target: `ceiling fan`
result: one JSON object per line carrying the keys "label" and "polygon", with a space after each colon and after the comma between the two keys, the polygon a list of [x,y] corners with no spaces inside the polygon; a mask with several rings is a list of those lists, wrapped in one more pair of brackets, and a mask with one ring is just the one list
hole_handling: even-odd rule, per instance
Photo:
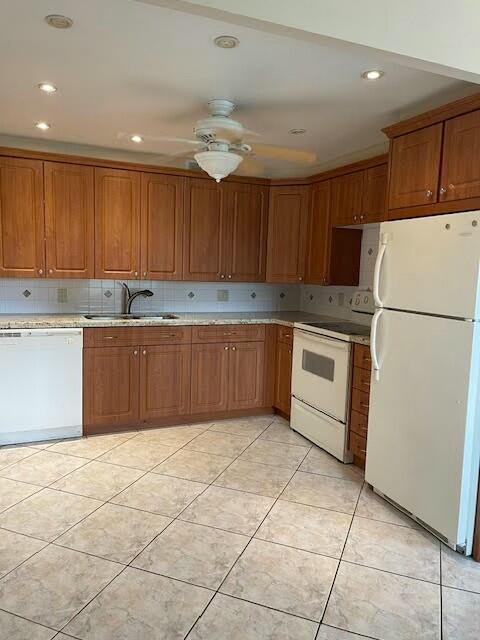
{"label": "ceiling fan", "polygon": [[[228,99],[213,99],[206,104],[210,114],[209,116],[196,122],[193,129],[196,140],[163,136],[143,136],[147,140],[184,143],[198,148],[165,156],[168,162],[181,157],[194,159],[199,166],[218,182],[238,169],[242,163],[242,173],[261,173],[263,168],[258,158],[264,157],[284,160],[289,162],[310,165],[314,164],[316,160],[316,153],[279,146],[254,143],[250,144],[244,140],[260,135],[246,129],[241,123],[230,117],[237,105]],[[129,134],[119,134],[123,138]]]}

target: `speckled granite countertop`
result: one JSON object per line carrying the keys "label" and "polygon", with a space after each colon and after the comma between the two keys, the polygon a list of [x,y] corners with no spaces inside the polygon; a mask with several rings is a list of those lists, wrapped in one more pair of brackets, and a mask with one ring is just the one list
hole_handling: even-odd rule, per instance
{"label": "speckled granite countertop", "polygon": [[[162,320],[157,317],[144,317],[140,319],[124,319],[100,318],[90,319],[81,314],[20,314],[16,315],[0,314],[0,330],[11,329],[66,328],[82,328],[132,326],[164,326],[187,325],[216,325],[239,324],[261,324],[268,323],[292,326],[296,322],[318,322],[328,320],[339,320],[337,318],[298,311],[285,311],[281,312],[265,311],[261,312],[250,312],[186,313],[173,313],[178,317],[170,320]],[[364,336],[352,336],[352,341],[362,344],[369,344],[369,338]]]}

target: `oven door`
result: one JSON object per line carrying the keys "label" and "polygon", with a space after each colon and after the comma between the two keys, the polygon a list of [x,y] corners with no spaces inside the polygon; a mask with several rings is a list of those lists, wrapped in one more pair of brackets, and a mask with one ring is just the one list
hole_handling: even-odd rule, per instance
{"label": "oven door", "polygon": [[346,424],[350,365],[350,343],[301,330],[295,328],[294,335],[292,383],[292,394],[299,399],[342,422]]}

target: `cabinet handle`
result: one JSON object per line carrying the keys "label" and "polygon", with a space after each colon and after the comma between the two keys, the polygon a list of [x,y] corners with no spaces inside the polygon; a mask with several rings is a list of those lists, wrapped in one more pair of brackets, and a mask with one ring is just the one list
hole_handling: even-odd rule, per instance
{"label": "cabinet handle", "polygon": [[448,187],[450,190],[454,190],[455,189],[455,185],[452,183],[451,182],[448,186]]}
{"label": "cabinet handle", "polygon": [[289,354],[292,354],[292,350],[290,348],[288,351]]}
{"label": "cabinet handle", "polygon": [[232,351],[236,351],[236,347],[234,346],[232,346]]}
{"label": "cabinet handle", "polygon": [[303,280],[303,276],[298,276],[298,280],[301,281]]}
{"label": "cabinet handle", "polygon": [[358,216],[356,215],[354,215],[354,221],[356,222],[358,218]]}
{"label": "cabinet handle", "polygon": [[433,195],[433,191],[429,189],[427,190],[426,191],[426,196],[427,198],[431,198]]}
{"label": "cabinet handle", "polygon": [[225,279],[225,274],[220,274],[220,279]]}
{"label": "cabinet handle", "polygon": [[232,276],[230,273],[228,276],[228,279],[231,279],[232,277]]}
{"label": "cabinet handle", "polygon": [[144,271],[143,274],[144,277],[147,277],[148,273],[147,271]]}
{"label": "cabinet handle", "polygon": [[142,353],[145,357],[147,354],[147,350],[143,350]]}
{"label": "cabinet handle", "polygon": [[134,350],[133,353],[134,356],[137,356],[138,354],[138,350]]}
{"label": "cabinet handle", "polygon": [[445,187],[441,187],[440,189],[440,193],[441,195],[445,195],[447,193],[447,189]]}
{"label": "cabinet handle", "polygon": [[49,270],[48,268],[48,273],[51,274],[55,273],[54,272],[54,271],[51,267]]}
{"label": "cabinet handle", "polygon": [[363,221],[365,216],[363,215],[360,216],[360,221]]}
{"label": "cabinet handle", "polygon": [[362,381],[362,385],[367,386],[365,387],[370,387],[370,383],[368,382],[366,382]]}
{"label": "cabinet handle", "polygon": [[117,336],[104,336],[104,339],[107,340],[111,340],[116,339]]}
{"label": "cabinet handle", "polygon": [[369,408],[369,404],[367,403],[360,402],[360,406],[362,406],[364,408]]}
{"label": "cabinet handle", "polygon": [[230,347],[226,346],[225,345],[224,350],[229,350],[229,348]]}
{"label": "cabinet handle", "polygon": [[43,275],[43,269],[39,268],[41,269],[38,269],[38,273],[39,275]]}
{"label": "cabinet handle", "polygon": [[139,273],[138,275],[138,271],[135,271],[134,274],[135,277],[138,277]]}

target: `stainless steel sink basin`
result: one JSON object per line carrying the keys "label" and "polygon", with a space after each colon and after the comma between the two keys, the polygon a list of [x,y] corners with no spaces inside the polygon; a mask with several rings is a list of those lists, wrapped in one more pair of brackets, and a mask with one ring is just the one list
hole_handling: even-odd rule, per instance
{"label": "stainless steel sink basin", "polygon": [[176,319],[179,317],[172,314],[165,314],[148,313],[144,314],[86,314],[83,316],[87,319],[92,320],[96,319],[101,320],[122,320],[120,319],[137,320],[146,319],[146,318],[158,320],[171,320]]}

